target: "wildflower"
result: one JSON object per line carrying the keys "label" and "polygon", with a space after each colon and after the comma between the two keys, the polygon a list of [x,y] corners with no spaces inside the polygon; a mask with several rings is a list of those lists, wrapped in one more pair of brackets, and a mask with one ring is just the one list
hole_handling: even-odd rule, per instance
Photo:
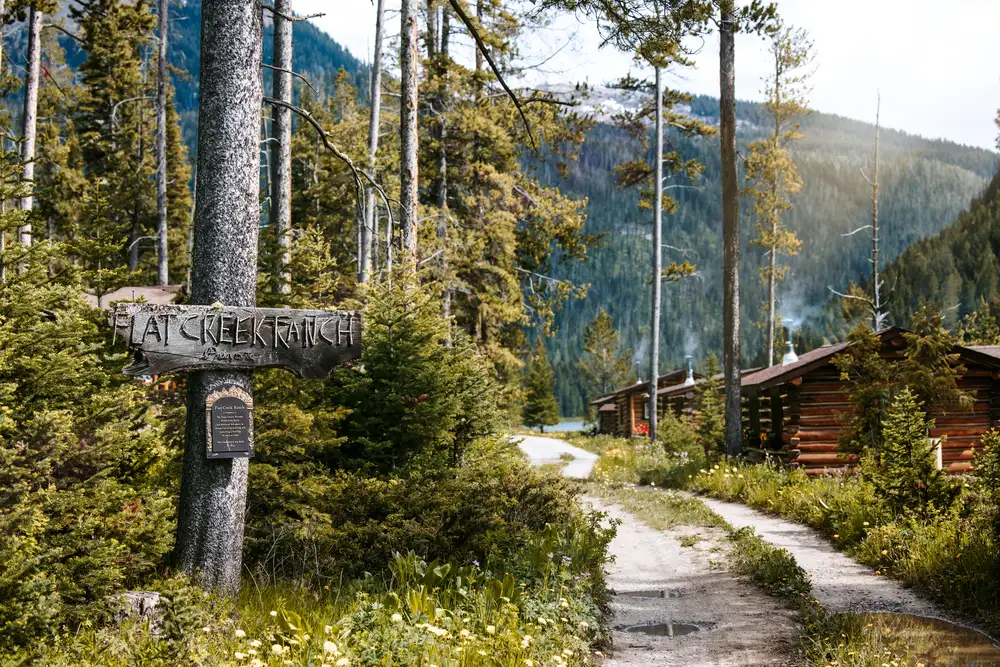
{"label": "wildflower", "polygon": [[277,644],[273,644],[271,648],[272,654],[276,655],[280,655],[284,653],[284,649],[281,645]]}
{"label": "wildflower", "polygon": [[395,623],[401,623],[403,619],[402,615],[399,613],[394,613],[391,617],[391,621]]}
{"label": "wildflower", "polygon": [[332,626],[328,625],[324,625],[324,634],[331,634],[333,630]]}
{"label": "wildflower", "polygon": [[495,626],[491,625],[487,625],[485,630],[487,634],[491,635],[495,634],[496,630]]}
{"label": "wildflower", "polygon": [[955,558],[958,559],[960,558],[961,554],[959,553],[957,554],[956,554]]}
{"label": "wildflower", "polygon": [[202,628],[203,632],[208,633],[212,630],[211,629],[209,626],[205,626]]}
{"label": "wildflower", "polygon": [[566,656],[570,658],[573,654],[573,651],[569,649],[564,649],[562,653]]}
{"label": "wildflower", "polygon": [[338,649],[336,644],[330,641],[325,641],[323,645],[323,653],[337,653]]}
{"label": "wildflower", "polygon": [[527,667],[533,667],[534,664],[532,660],[528,659],[525,659],[524,664]]}
{"label": "wildflower", "polygon": [[881,555],[886,556],[888,555],[888,551],[886,550],[882,550],[881,553]]}
{"label": "wildflower", "polygon": [[538,620],[538,624],[542,626],[544,626],[549,622],[543,617],[539,617]]}
{"label": "wildflower", "polygon": [[234,657],[238,660],[242,660],[246,658],[248,656],[245,654],[238,651],[234,653]]}
{"label": "wildflower", "polygon": [[839,534],[834,534],[833,537],[833,539],[839,539]]}
{"label": "wildflower", "polygon": [[348,658],[344,657],[341,657],[341,658],[337,660],[335,664],[339,667],[343,667],[348,666],[350,662]]}
{"label": "wildflower", "polygon": [[252,647],[257,648],[261,647],[262,643],[260,640],[255,639],[248,643]]}
{"label": "wildflower", "polygon": [[863,524],[863,526],[868,527],[870,525],[868,521],[864,521]]}
{"label": "wildflower", "polygon": [[269,613],[272,618],[277,616],[277,611],[273,610],[269,612]]}
{"label": "wildflower", "polygon": [[586,621],[582,621],[578,624],[578,627],[581,631],[585,631],[589,629],[589,625]]}
{"label": "wildflower", "polygon": [[244,638],[246,635],[245,631],[241,629],[237,629],[235,632],[235,636],[238,638]]}
{"label": "wildflower", "polygon": [[254,658],[249,664],[250,667],[264,667],[264,664],[260,659]]}
{"label": "wildflower", "polygon": [[483,656],[487,656],[488,654],[483,650],[479,650],[478,653],[479,655]]}
{"label": "wildflower", "polygon": [[464,628],[460,631],[459,635],[464,638],[468,638],[471,634],[469,630]]}

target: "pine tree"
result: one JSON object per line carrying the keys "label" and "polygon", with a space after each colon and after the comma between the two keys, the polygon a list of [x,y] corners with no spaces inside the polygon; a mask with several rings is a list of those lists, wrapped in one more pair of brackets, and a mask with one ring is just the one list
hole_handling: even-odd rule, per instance
{"label": "pine tree", "polygon": [[958,382],[967,370],[960,362],[959,354],[954,351],[954,343],[950,334],[943,326],[941,313],[925,302],[913,316],[912,331],[903,334],[906,345],[904,358],[899,364],[898,379],[911,389],[919,406],[926,411],[936,408],[945,410],[952,409],[962,410],[971,408],[974,398],[959,388]]}
{"label": "pine tree", "polygon": [[774,65],[773,74],[766,80],[764,109],[773,127],[769,137],[752,141],[744,164],[749,185],[743,189],[743,195],[750,198],[758,236],[751,242],[766,250],[767,265],[761,269],[761,278],[768,285],[767,316],[767,366],[773,366],[776,351],[780,351],[780,319],[778,315],[777,283],[784,279],[789,267],[779,264],[778,255],[797,255],[802,245],[796,234],[783,224],[782,216],[792,205],[789,197],[801,191],[802,183],[788,146],[802,137],[797,119],[808,113],[805,96],[808,73],[801,71],[810,65],[812,45],[804,31],[785,27],[773,35],[770,50]]}
{"label": "pine tree", "polygon": [[619,332],[614,328],[613,320],[602,308],[585,330],[584,339],[584,357],[577,363],[580,375],[587,392],[586,399],[591,400],[609,393],[635,381],[635,372],[632,366],[632,350],[622,348]]}
{"label": "pine tree", "polygon": [[882,451],[866,453],[862,459],[862,474],[874,485],[878,497],[896,514],[912,513],[923,516],[948,508],[954,500],[960,487],[936,467],[936,450],[939,445],[932,442],[928,436],[934,422],[927,417],[916,395],[905,386],[894,398],[887,411],[883,429],[884,441]]}
{"label": "pine tree", "polygon": [[959,342],[965,345],[1000,345],[1000,299],[987,300],[981,296],[977,305],[977,309],[963,317],[956,334]]}
{"label": "pine tree", "polygon": [[718,359],[714,353],[710,353],[705,359],[704,368],[705,379],[699,383],[697,392],[699,416],[697,430],[700,441],[707,454],[725,454],[725,401],[721,380],[718,376],[720,371]]}
{"label": "pine tree", "polygon": [[555,383],[553,372],[548,360],[543,342],[540,338],[536,344],[535,351],[529,363],[524,378],[525,397],[522,412],[522,423],[528,427],[539,427],[544,433],[544,427],[558,424],[560,416],[557,403],[554,395]]}

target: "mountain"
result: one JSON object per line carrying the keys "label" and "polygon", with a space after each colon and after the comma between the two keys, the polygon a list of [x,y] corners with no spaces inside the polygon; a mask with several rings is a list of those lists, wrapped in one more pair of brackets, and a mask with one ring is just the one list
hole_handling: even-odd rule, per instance
{"label": "mountain", "polygon": [[[637,155],[637,145],[620,130],[601,123],[588,135],[580,156],[565,178],[546,162],[536,166],[546,181],[571,195],[588,198],[588,231],[608,233],[605,244],[586,262],[557,270],[557,275],[591,285],[587,298],[568,303],[557,319],[558,331],[547,343],[563,415],[578,415],[583,411],[585,395],[576,369],[585,325],[603,308],[610,312],[645,376],[649,332],[652,213],[637,208],[638,194],[616,188],[614,166]],[[782,318],[809,322],[812,343],[840,336],[844,325],[834,317],[821,317],[830,301],[829,287],[841,290],[870,273],[869,244],[864,233],[842,236],[870,221],[870,190],[860,171],[871,169],[874,125],[816,111],[802,121],[803,138],[792,151],[804,183],[785,221],[803,242],[801,254],[783,259],[791,268],[779,292]],[[664,242],[685,252],[664,249],[665,264],[686,257],[698,266],[698,275],[664,288],[661,368],[678,367],[686,353],[700,359],[709,351],[721,352],[721,184],[718,137],[688,138],[672,133],[667,142],[685,158],[698,158],[706,167],[695,188],[671,190],[678,202],[677,213],[664,217]],[[911,244],[940,232],[982,192],[997,168],[997,155],[990,151],[883,129],[880,136],[880,214],[883,258],[890,263]],[[753,223],[744,212],[741,223],[742,241],[741,303],[744,363],[761,360],[766,332],[754,323],[762,321],[766,290],[757,272],[765,260],[762,250],[750,245]],[[743,101],[737,105],[739,151],[746,156],[746,144],[765,133],[760,105]],[[691,101],[690,114],[712,123],[718,123],[718,100],[700,95]],[[634,102],[599,91],[588,100],[598,118],[607,116],[602,110],[628,106]],[[913,282],[912,289],[923,290],[922,284]]]}
{"label": "mountain", "polygon": [[[198,96],[198,79],[200,71],[200,33],[202,0],[184,0],[183,5],[172,10],[169,37],[169,61],[174,70],[172,79],[175,87],[175,97],[185,139],[192,157],[196,155]],[[355,84],[364,95],[368,94],[368,67],[308,20],[294,23],[293,42],[293,69],[307,78],[321,91],[332,87],[333,80],[341,67],[353,75]],[[76,69],[87,56],[71,38],[62,36],[59,41],[66,51],[67,63]],[[273,27],[269,13],[264,12],[263,63],[271,64],[273,49]],[[23,62],[23,39],[17,39],[12,46],[15,51],[10,55],[12,62]],[[265,90],[270,90],[271,72],[265,68],[263,75]],[[297,82],[295,87],[298,91],[301,87]]]}
{"label": "mountain", "polygon": [[948,323],[952,325],[960,318],[975,310],[980,299],[992,302],[1000,298],[1000,192],[1000,175],[996,175],[982,195],[973,201],[955,220],[938,234],[913,244],[885,269],[885,284],[890,288],[889,299],[892,323],[906,326],[909,322],[909,314],[916,310],[923,299],[931,302],[944,312]]}

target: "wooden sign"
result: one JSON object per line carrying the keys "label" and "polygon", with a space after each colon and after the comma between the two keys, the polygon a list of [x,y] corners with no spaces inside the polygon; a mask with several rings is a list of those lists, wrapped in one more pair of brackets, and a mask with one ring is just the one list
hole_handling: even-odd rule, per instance
{"label": "wooden sign", "polygon": [[210,394],[206,401],[207,458],[249,458],[253,456],[253,442],[252,423],[253,401],[251,396],[241,388],[236,386],[227,386]]}
{"label": "wooden sign", "polygon": [[179,372],[218,369],[250,370],[266,367],[283,367],[304,378],[325,378],[337,366],[359,358],[361,354],[361,316],[357,312],[214,306],[157,305],[119,302],[109,317],[113,333],[113,344],[120,339],[134,351],[134,361],[123,370],[128,375],[160,375]]}

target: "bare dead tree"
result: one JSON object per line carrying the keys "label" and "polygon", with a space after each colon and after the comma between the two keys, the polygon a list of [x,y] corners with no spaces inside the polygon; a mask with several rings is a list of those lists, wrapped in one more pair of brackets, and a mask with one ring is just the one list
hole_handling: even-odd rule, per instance
{"label": "bare dead tree", "polygon": [[[381,102],[384,13],[384,0],[376,0],[376,26],[371,79],[371,100],[369,113],[368,140],[369,157],[368,164],[368,175],[370,179],[375,179],[376,162],[379,143],[379,133]],[[364,283],[370,279],[374,245],[373,241],[377,219],[375,208],[375,190],[368,184],[365,188],[365,201],[364,222],[362,230],[361,259],[359,270],[359,282]],[[392,240],[387,238],[387,244]]]}
{"label": "bare dead tree", "polygon": [[400,189],[402,234],[403,238],[403,252],[407,262],[415,264],[417,257],[417,209],[418,163],[417,156],[419,143],[417,120],[418,104],[417,55],[417,23],[414,0],[401,0],[401,29],[400,52],[401,84],[401,123],[400,127],[401,145]]}
{"label": "bare dead tree", "polygon": [[[291,192],[292,188],[291,155],[292,112],[288,107],[272,106],[271,136],[277,144],[271,148],[271,164],[272,178],[270,191],[271,203],[269,210],[269,219],[274,229],[278,246],[275,291],[280,294],[290,294],[291,286],[290,264],[291,260]],[[288,17],[293,15],[292,0],[274,0],[273,22],[274,30],[273,46],[272,97],[291,104],[293,99],[292,81],[293,39],[293,23]]]}
{"label": "bare dead tree", "polygon": [[[31,189],[21,199],[20,206],[23,211],[31,211],[33,207],[33,190],[38,98],[40,71],[42,13],[36,8],[36,3],[32,2],[29,9],[28,28],[28,39],[25,86],[22,121],[22,157],[23,163],[22,179]],[[20,228],[20,242],[27,247],[32,244],[32,225],[29,217]]]}
{"label": "bare dead tree", "polygon": [[841,236],[848,237],[867,229],[871,230],[872,237],[871,244],[871,256],[869,260],[872,265],[871,292],[867,295],[860,293],[842,293],[828,286],[828,290],[835,295],[844,299],[863,302],[871,314],[874,331],[878,331],[883,327],[888,316],[886,305],[882,292],[882,280],[879,268],[879,249],[878,192],[879,188],[878,175],[879,156],[880,94],[877,103],[875,131],[873,175],[870,179],[861,168],[861,175],[872,189],[872,223],[861,226]]}
{"label": "bare dead tree", "polygon": [[167,81],[168,71],[167,62],[169,15],[169,0],[159,0],[159,27],[157,81],[157,117],[156,150],[157,167],[156,176],[158,228],[158,281],[160,285],[168,285],[169,279],[168,234],[167,167],[166,145],[167,123]]}

